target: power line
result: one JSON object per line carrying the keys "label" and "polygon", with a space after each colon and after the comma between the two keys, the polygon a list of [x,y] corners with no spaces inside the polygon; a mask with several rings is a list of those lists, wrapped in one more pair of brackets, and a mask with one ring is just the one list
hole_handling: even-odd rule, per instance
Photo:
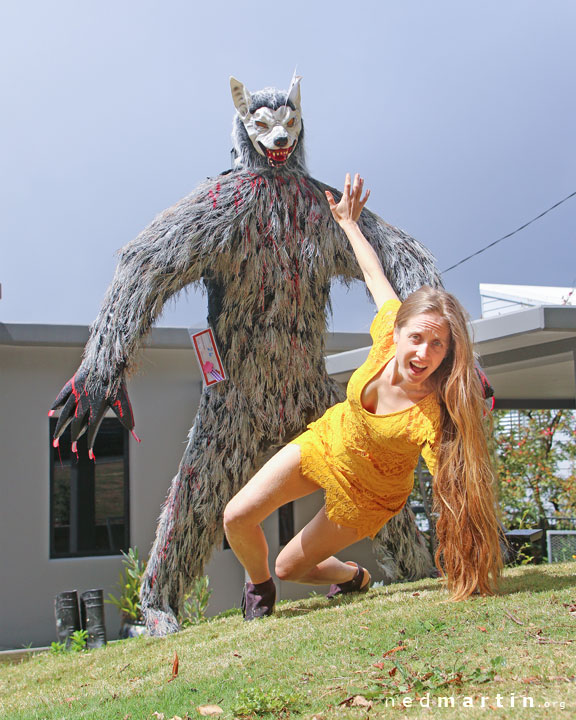
{"label": "power line", "polygon": [[498,243],[514,235],[562,204],[576,195],[576,191],[575,191],[540,214],[513,231],[492,242],[474,253],[468,256],[451,266],[440,272],[443,274],[461,265],[476,256],[484,252]]}

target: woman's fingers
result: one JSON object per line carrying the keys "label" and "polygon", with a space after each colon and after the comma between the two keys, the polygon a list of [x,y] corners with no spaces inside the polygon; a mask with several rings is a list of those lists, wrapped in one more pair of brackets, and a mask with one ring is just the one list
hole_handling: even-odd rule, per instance
{"label": "woman's fingers", "polygon": [[342,220],[349,219],[357,220],[370,195],[369,189],[362,198],[364,183],[364,179],[357,173],[355,173],[353,184],[350,173],[346,173],[343,194],[337,203],[331,191],[326,190],[325,193],[330,209],[338,223]]}
{"label": "woman's fingers", "polygon": [[332,194],[330,191],[326,190],[325,193],[326,197],[331,208],[336,205],[336,203]]}

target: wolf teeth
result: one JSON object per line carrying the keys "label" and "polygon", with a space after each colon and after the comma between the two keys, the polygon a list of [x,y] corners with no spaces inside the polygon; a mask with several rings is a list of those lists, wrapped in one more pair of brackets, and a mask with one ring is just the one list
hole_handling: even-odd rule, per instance
{"label": "wolf teeth", "polygon": [[272,162],[285,163],[292,151],[294,146],[289,147],[291,148],[286,148],[277,150],[273,149],[266,148],[267,158]]}

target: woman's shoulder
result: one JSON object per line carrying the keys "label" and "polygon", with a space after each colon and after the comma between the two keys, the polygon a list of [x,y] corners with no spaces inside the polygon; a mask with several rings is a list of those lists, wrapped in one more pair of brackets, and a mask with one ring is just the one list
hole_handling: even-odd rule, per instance
{"label": "woman's shoulder", "polygon": [[393,329],[398,311],[402,303],[397,299],[389,299],[381,305],[371,324],[370,333],[373,339],[376,340],[385,332]]}
{"label": "woman's shoulder", "polygon": [[414,406],[415,412],[418,418],[417,422],[420,426],[427,439],[432,440],[440,433],[442,421],[442,413],[441,406],[436,393],[432,392]]}

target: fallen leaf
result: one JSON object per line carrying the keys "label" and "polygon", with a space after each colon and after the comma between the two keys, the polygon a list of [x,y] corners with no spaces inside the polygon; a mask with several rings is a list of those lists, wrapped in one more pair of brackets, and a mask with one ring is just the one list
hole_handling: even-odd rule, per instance
{"label": "fallen leaf", "polygon": [[420,595],[420,593],[419,592],[416,592],[412,593],[412,596],[415,597],[419,597]]}
{"label": "fallen leaf", "polygon": [[372,708],[373,702],[368,700],[360,695],[356,695],[351,703],[351,707],[361,707],[369,709]]}
{"label": "fallen leaf", "polygon": [[342,701],[338,704],[339,706],[352,707],[363,707],[371,710],[373,704],[372,701],[369,701],[361,695],[357,695],[355,696],[351,696]]}
{"label": "fallen leaf", "polygon": [[388,673],[390,677],[393,677],[396,673],[398,668],[395,666]]}
{"label": "fallen leaf", "polygon": [[400,645],[393,648],[383,653],[382,657],[385,658],[399,651],[408,649],[404,645]]}
{"label": "fallen leaf", "polygon": [[172,675],[169,681],[167,682],[170,682],[177,678],[179,671],[179,659],[176,651],[175,650],[174,657],[172,668]]}
{"label": "fallen leaf", "polygon": [[481,626],[477,626],[480,631],[483,632],[487,632],[487,629],[486,628]]}
{"label": "fallen leaf", "polygon": [[235,651],[233,653],[234,658],[235,657],[242,657],[242,656],[239,652]]}
{"label": "fallen leaf", "polygon": [[379,662],[373,664],[373,667],[375,667],[379,669],[383,669],[385,663]]}
{"label": "fallen leaf", "polygon": [[203,706],[199,706],[197,709],[200,714],[204,716],[208,716],[219,715],[223,713],[222,708],[217,705],[205,705]]}
{"label": "fallen leaf", "polygon": [[368,630],[369,630],[369,627],[367,626],[359,626],[359,629]]}
{"label": "fallen leaf", "polygon": [[156,720],[165,720],[165,715],[162,713],[154,712],[153,715],[154,716],[158,719]]}

